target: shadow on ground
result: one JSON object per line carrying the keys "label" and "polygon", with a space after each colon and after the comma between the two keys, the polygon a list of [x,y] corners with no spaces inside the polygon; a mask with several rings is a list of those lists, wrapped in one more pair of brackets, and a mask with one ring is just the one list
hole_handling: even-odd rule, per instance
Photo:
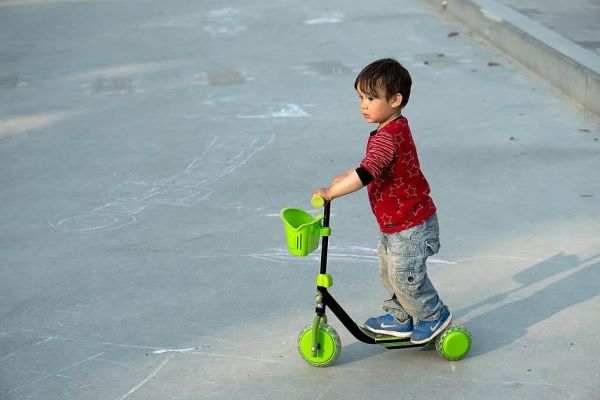
{"label": "shadow on ground", "polygon": [[[482,355],[504,347],[514,343],[526,334],[529,328],[568,308],[591,299],[600,294],[600,254],[581,261],[577,255],[560,253],[518,273],[513,279],[522,285],[508,291],[490,297],[473,305],[455,312],[455,318],[467,314],[483,306],[491,306],[504,302],[519,291],[530,290],[532,286],[540,284],[545,280],[553,280],[549,284],[529,295],[504,304],[485,313],[464,322],[472,333],[474,341],[470,356]],[[557,278],[558,274],[567,276]]]}

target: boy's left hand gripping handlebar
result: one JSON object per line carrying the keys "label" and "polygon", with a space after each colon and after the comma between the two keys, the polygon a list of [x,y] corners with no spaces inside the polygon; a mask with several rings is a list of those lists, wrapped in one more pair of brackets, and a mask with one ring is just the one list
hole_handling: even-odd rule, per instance
{"label": "boy's left hand gripping handlebar", "polygon": [[324,198],[316,194],[312,196],[311,201],[311,205],[315,208],[322,208],[325,204],[326,202]]}

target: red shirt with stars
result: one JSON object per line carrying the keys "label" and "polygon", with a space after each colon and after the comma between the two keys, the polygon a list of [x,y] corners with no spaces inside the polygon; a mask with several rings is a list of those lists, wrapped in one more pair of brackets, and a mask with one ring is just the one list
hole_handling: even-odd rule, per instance
{"label": "red shirt with stars", "polygon": [[398,232],[423,223],[437,211],[430,194],[430,187],[420,167],[415,144],[406,118],[402,116],[389,123],[379,130],[371,132],[367,145],[366,155],[360,166],[368,171],[373,179],[367,186],[370,205],[382,232],[387,233]]}

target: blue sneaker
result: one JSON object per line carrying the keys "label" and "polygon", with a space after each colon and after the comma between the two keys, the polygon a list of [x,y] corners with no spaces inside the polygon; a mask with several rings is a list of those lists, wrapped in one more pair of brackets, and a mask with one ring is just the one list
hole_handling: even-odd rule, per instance
{"label": "blue sneaker", "polygon": [[448,309],[444,307],[438,320],[430,321],[419,321],[416,325],[411,337],[411,342],[415,344],[423,344],[428,342],[435,338],[439,334],[447,327],[449,326],[452,320],[452,315]]}
{"label": "blue sneaker", "polygon": [[399,321],[394,316],[387,314],[382,316],[369,318],[364,325],[366,329],[372,332],[387,335],[394,336],[400,338],[410,338],[413,330],[413,323],[412,318],[410,318],[404,322]]}

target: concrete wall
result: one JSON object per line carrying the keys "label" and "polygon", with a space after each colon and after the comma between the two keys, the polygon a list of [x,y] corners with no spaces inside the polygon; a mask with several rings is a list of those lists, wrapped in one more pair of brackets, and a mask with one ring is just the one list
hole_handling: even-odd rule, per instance
{"label": "concrete wall", "polygon": [[600,57],[567,39],[537,22],[526,17],[510,8],[491,0],[427,0],[432,5],[473,30],[541,76],[549,81],[582,105],[600,115]]}

